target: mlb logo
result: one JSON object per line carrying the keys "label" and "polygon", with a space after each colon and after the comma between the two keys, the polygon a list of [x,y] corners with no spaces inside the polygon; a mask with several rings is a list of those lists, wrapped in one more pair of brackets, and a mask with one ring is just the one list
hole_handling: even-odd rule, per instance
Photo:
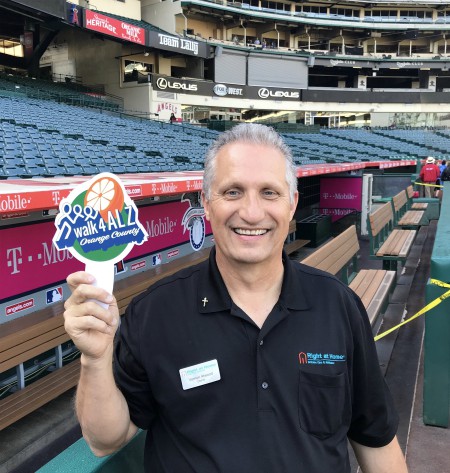
{"label": "mlb logo", "polygon": [[63,297],[63,290],[61,286],[51,289],[46,292],[46,303],[49,304],[56,302],[61,301]]}
{"label": "mlb logo", "polygon": [[160,265],[161,263],[161,254],[157,254],[152,257],[152,266]]}

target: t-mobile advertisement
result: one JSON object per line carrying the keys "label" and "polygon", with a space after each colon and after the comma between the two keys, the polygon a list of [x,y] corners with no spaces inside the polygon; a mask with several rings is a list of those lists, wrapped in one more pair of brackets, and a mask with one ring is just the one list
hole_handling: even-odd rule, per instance
{"label": "t-mobile advertisement", "polygon": [[332,216],[332,221],[335,221],[354,211],[361,211],[362,205],[362,177],[325,177],[320,179],[320,213]]}
{"label": "t-mobile advertisement", "polygon": [[[84,264],[76,260],[67,250],[59,251],[53,246],[52,241],[56,229],[53,221],[43,222],[0,229],[0,297],[0,302],[14,298],[20,294],[37,290],[64,280],[72,272],[84,269]],[[186,243],[190,243],[193,252],[202,248],[206,236],[211,234],[211,228],[204,216],[204,211],[196,199],[197,193],[193,193],[179,201],[151,205],[139,208],[139,219],[149,235],[148,240],[139,246],[135,246],[126,259],[128,261]]]}

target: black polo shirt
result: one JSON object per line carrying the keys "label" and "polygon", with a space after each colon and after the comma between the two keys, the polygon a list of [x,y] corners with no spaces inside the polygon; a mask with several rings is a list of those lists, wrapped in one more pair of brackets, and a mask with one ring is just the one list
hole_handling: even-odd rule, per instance
{"label": "black polo shirt", "polygon": [[[115,372],[117,383],[127,400],[132,421],[141,428],[148,430],[145,457],[146,472],[157,473],[345,473],[350,471],[347,448],[347,436],[364,445],[378,447],[388,444],[395,436],[398,420],[390,395],[380,372],[371,330],[365,310],[357,296],[345,285],[329,274],[294,262],[283,256],[285,270],[280,298],[261,329],[231,300],[217,267],[213,250],[208,261],[187,269],[159,282],[132,301],[122,322],[115,355]],[[193,379],[194,387],[183,389],[182,378],[187,373]]]}

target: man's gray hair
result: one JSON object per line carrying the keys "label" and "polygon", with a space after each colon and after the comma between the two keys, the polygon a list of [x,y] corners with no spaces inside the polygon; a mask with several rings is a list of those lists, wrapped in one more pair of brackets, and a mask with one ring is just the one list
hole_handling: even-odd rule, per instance
{"label": "man's gray hair", "polygon": [[290,149],[283,140],[281,136],[272,128],[261,124],[246,123],[242,123],[219,135],[217,139],[212,144],[207,151],[204,164],[203,189],[206,199],[210,200],[211,186],[215,175],[216,163],[216,158],[220,150],[226,145],[239,142],[271,147],[279,151],[284,156],[286,163],[286,180],[289,187],[290,198],[291,204],[294,200],[294,196],[297,189],[297,184],[296,169]]}

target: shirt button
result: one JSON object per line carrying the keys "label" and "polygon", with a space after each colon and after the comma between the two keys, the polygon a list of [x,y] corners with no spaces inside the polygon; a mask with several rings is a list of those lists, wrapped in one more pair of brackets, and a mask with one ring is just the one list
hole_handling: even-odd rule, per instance
{"label": "shirt button", "polygon": [[262,339],[259,343],[260,347],[261,346],[265,343],[264,342]]}
{"label": "shirt button", "polygon": [[261,385],[261,386],[263,389],[267,389],[269,386],[270,385],[266,382],[263,382]]}

